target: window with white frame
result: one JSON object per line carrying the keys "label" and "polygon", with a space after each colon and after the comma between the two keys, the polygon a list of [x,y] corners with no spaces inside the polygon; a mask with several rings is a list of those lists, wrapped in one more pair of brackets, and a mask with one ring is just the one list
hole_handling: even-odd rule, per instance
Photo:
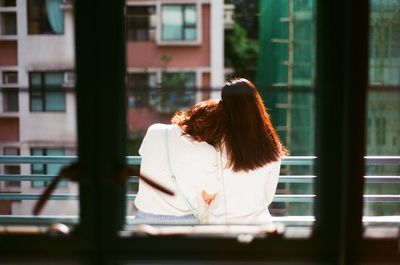
{"label": "window with white frame", "polygon": [[65,101],[65,95],[66,93],[63,87],[64,81],[64,72],[31,72],[29,78],[30,84],[29,88],[30,94],[30,110],[33,112],[47,112],[49,111],[62,112],[66,110]]}
{"label": "window with white frame", "polygon": [[17,84],[18,82],[18,72],[16,71],[2,71],[2,80],[3,84],[7,84],[5,85],[12,84]]}
{"label": "window with white frame", "polygon": [[64,12],[61,7],[63,0],[28,0],[27,2],[28,10],[27,8],[28,20],[28,34],[64,34]]}
{"label": "window with white frame", "polygon": [[197,10],[195,4],[165,4],[161,6],[162,32],[161,41],[197,41]]}

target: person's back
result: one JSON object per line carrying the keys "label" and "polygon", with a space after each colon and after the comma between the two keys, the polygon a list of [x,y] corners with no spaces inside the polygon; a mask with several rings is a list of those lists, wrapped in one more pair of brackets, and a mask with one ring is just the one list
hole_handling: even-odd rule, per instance
{"label": "person's back", "polygon": [[[278,183],[280,166],[280,160],[266,164],[266,165],[247,172],[243,171],[234,171],[230,168],[224,167],[220,172],[222,188],[213,201],[210,206],[207,222],[213,224],[266,224],[271,222],[271,216],[267,207],[272,201]],[[223,164],[226,165],[226,156],[222,156]]]}

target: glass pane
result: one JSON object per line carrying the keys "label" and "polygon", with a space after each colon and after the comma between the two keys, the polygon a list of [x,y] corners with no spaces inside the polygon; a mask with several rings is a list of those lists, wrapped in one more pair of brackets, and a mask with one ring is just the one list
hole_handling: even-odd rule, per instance
{"label": "glass pane", "polygon": [[31,73],[30,77],[30,81],[33,87],[41,87],[42,85],[42,78],[40,73]]}
{"label": "glass pane", "polygon": [[60,88],[61,86],[64,82],[64,73],[46,73],[45,76],[45,84],[47,88]]}
{"label": "glass pane", "polygon": [[65,111],[65,93],[63,92],[48,92],[46,93],[45,102],[45,109],[48,111]]}
{"label": "glass pane", "polygon": [[[76,120],[75,79],[73,75],[75,67],[74,32],[75,27],[73,1],[51,0],[30,0],[24,1],[0,0],[0,5],[11,6],[1,11],[0,33],[4,33],[4,26],[8,26],[8,32],[17,31],[26,28],[28,34],[44,34],[40,36],[29,36],[22,38],[14,38],[5,45],[0,46],[2,64],[0,76],[0,153],[0,226],[13,224],[40,225],[61,222],[71,224],[78,222],[79,200],[77,184],[66,181],[60,182],[39,216],[33,216],[32,211],[40,196],[59,172],[61,167],[76,160],[77,151]],[[17,147],[20,153],[11,162],[3,157],[12,155],[4,151],[3,147]],[[2,16],[3,13],[10,16]]]}
{"label": "glass pane", "polygon": [[163,27],[162,35],[162,39],[166,41],[171,40],[182,40],[183,38],[182,34],[183,20],[183,15],[182,6],[180,5],[163,5],[162,8],[162,29]]}
{"label": "glass pane", "polygon": [[377,223],[397,226],[400,222],[400,202],[399,198],[400,192],[400,105],[400,18],[397,14],[400,9],[400,2],[388,0],[381,1],[371,0],[370,27],[370,50],[369,67],[370,75],[367,108],[367,123],[366,170],[364,197],[364,224],[368,226],[367,231],[372,229],[372,225]]}
{"label": "glass pane", "polygon": [[196,6],[194,5],[186,5],[184,8],[184,20],[186,25],[195,25],[196,23],[197,18],[196,17]]}
{"label": "glass pane", "polygon": [[196,29],[192,28],[185,28],[184,32],[185,36],[185,40],[189,40],[193,41],[196,40]]}
{"label": "glass pane", "polygon": [[30,101],[31,107],[31,111],[43,111],[43,102],[41,97],[37,97],[31,96],[31,103]]}

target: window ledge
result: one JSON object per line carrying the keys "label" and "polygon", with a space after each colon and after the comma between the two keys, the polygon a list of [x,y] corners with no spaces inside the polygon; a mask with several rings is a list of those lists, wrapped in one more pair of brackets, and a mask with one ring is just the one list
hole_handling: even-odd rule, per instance
{"label": "window ledge", "polygon": [[0,112],[0,117],[3,118],[18,118],[19,116],[19,112]]}
{"label": "window ledge", "polygon": [[17,40],[18,38],[18,36],[16,35],[0,35],[0,40]]}
{"label": "window ledge", "polygon": [[162,46],[200,46],[203,44],[199,41],[159,41],[158,40],[157,45]]}

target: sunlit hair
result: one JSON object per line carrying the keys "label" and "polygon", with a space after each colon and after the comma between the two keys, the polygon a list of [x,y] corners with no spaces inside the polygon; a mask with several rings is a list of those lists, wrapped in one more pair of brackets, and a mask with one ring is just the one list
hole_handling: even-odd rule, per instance
{"label": "sunlit hair", "polygon": [[220,146],[226,129],[223,121],[224,117],[222,106],[219,100],[207,100],[194,105],[186,111],[182,111],[178,112],[172,117],[171,122],[179,126],[184,134],[197,141],[204,141],[218,149]]}
{"label": "sunlit hair", "polygon": [[228,161],[228,165],[235,171],[244,171],[253,170],[270,162],[275,161],[284,156],[286,152],[274,128],[261,98],[255,86],[249,80],[242,78],[236,78],[227,82],[222,90],[222,103],[226,119],[226,129],[224,140]]}

